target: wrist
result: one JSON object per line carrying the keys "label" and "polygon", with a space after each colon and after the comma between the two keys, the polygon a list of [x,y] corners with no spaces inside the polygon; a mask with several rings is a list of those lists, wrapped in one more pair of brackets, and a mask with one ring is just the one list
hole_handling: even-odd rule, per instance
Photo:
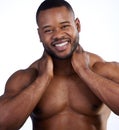
{"label": "wrist", "polygon": [[53,76],[49,76],[48,74],[43,74],[42,76],[38,76],[38,77],[35,82],[36,84],[36,86],[44,87],[49,85],[50,81],[51,81]]}
{"label": "wrist", "polygon": [[84,78],[89,77],[89,76],[91,72],[91,70],[87,67],[82,67],[84,68],[80,68],[77,70],[77,74],[82,78]]}

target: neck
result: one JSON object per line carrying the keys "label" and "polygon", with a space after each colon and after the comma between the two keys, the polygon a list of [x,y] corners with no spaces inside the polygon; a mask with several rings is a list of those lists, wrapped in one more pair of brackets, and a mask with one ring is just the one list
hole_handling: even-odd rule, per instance
{"label": "neck", "polygon": [[71,62],[71,58],[69,58],[61,60],[62,59],[57,59],[53,58],[54,70],[54,74],[59,75],[71,75],[69,74],[74,73],[73,66],[72,68]]}

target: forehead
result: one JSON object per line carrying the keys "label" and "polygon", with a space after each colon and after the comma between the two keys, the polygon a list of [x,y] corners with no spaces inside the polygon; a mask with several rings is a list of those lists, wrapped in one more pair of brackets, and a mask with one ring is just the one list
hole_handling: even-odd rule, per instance
{"label": "forehead", "polygon": [[49,24],[54,22],[58,22],[61,23],[59,22],[69,21],[69,22],[73,20],[74,18],[73,12],[72,12],[65,7],[63,5],[62,7],[58,7],[45,10],[40,12],[40,14],[38,16],[38,24],[39,26],[43,24],[48,24],[49,22]]}

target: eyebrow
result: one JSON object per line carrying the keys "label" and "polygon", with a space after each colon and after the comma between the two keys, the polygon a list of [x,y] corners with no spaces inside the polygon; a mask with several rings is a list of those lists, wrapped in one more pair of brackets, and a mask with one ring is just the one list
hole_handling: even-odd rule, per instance
{"label": "eyebrow", "polygon": [[62,22],[59,24],[66,24],[71,22],[68,21],[64,21],[66,22]]}
{"label": "eyebrow", "polygon": [[[46,25],[41,28],[43,29],[50,28],[52,26],[48,25]],[[71,23],[69,21],[65,21],[60,23],[61,25],[64,24]]]}

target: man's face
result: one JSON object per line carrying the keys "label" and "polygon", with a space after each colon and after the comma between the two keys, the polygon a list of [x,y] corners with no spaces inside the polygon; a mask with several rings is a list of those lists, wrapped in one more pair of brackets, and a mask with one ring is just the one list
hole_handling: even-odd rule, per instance
{"label": "man's face", "polygon": [[45,10],[40,12],[38,19],[38,27],[39,25],[38,31],[40,39],[43,44],[44,47],[48,54],[52,56],[52,57],[56,57],[60,59],[64,59],[71,56],[73,52],[76,48],[78,44],[79,40],[79,38],[80,24],[78,19],[74,20],[74,17],[72,12],[68,10],[63,6],[61,7],[53,8]]}

